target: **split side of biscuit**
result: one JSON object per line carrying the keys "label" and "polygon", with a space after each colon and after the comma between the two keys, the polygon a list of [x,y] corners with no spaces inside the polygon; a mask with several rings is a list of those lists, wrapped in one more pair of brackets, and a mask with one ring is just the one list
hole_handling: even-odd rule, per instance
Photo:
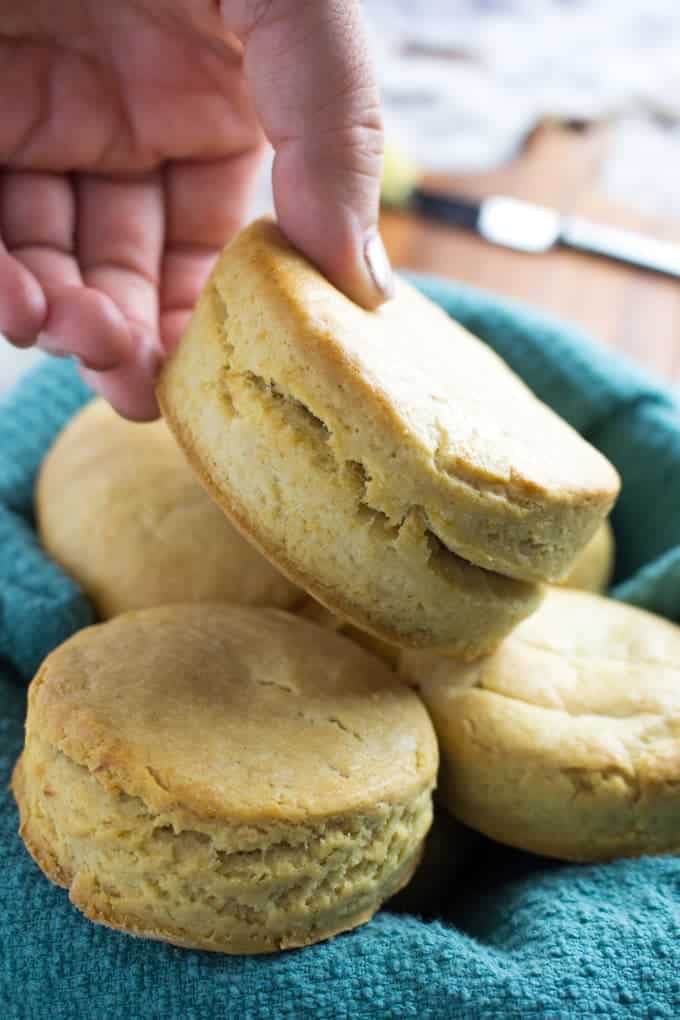
{"label": "split side of biscuit", "polygon": [[260,220],[241,234],[221,256],[180,345],[161,375],[158,392],[163,413],[205,485],[230,518],[275,564],[325,606],[383,641],[414,647],[440,647],[467,658],[489,650],[539,603],[537,581],[561,577],[610,509],[620,484],[612,465],[531,393],[494,353],[406,283],[398,282],[396,298],[374,313],[359,308],[341,294],[286,242],[275,224]]}

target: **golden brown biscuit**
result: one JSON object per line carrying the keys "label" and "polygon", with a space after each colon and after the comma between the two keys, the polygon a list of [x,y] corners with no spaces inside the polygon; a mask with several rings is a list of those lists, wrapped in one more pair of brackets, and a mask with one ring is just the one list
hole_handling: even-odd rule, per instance
{"label": "golden brown biscuit", "polygon": [[568,574],[561,582],[561,586],[581,590],[591,591],[595,593],[605,593],[610,585],[614,565],[615,543],[613,531],[610,523],[607,519],[600,526],[590,541],[577,557]]}
{"label": "golden brown biscuit", "polygon": [[318,625],[340,634],[362,647],[384,661],[391,668],[395,668],[398,664],[401,650],[397,646],[389,644],[355,626],[348,621],[342,619],[310,597],[297,611],[297,615]]}
{"label": "golden brown biscuit", "polygon": [[556,588],[549,591],[540,609],[507,638],[494,654],[468,666],[426,653],[404,652],[400,669],[420,691],[437,729],[442,757],[440,800],[459,820],[499,841],[544,855],[581,862],[680,850],[680,627],[646,612],[596,595]]}
{"label": "golden brown biscuit", "polygon": [[60,434],[43,463],[37,486],[36,513],[42,543],[50,556],[81,584],[103,619],[130,610],[180,602],[220,601],[288,608],[298,605],[305,596],[239,535],[204,492],[164,422],[141,425],[122,420],[104,400],[95,400],[76,416]]}
{"label": "golden brown biscuit", "polygon": [[372,656],[335,634],[280,611],[226,606],[186,605],[134,612],[80,632],[49,656],[30,687],[25,746],[13,779],[24,841],[41,868],[54,882],[69,888],[71,901],[91,919],[129,932],[182,945],[231,953],[266,952],[313,943],[365,922],[413,874],[432,818],[431,795],[437,768],[437,747],[432,725],[419,699]]}
{"label": "golden brown biscuit", "polygon": [[611,507],[618,490],[618,475],[605,459],[535,397],[486,345],[477,340],[406,283],[397,283],[397,298],[376,312],[365,312],[343,296],[285,242],[276,225],[260,220],[225,250],[202,296],[180,346],[163,371],[158,392],[164,414],[210,492],[240,528],[297,583],[334,612],[384,640],[402,645],[446,647],[458,655],[474,655],[490,648],[537,604],[538,592],[528,581],[561,576]]}

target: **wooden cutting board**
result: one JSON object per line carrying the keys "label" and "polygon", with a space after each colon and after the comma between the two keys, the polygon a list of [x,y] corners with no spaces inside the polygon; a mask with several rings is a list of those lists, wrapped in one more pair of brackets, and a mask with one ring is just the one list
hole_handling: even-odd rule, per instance
{"label": "wooden cutting board", "polygon": [[[524,300],[579,324],[601,340],[671,380],[680,381],[680,282],[591,256],[559,250],[541,256],[518,253],[492,245],[465,231],[428,222],[404,213],[385,210],[380,227],[394,266],[447,276]],[[578,130],[553,126],[540,128],[532,135],[520,157],[510,165],[486,173],[425,177],[425,184],[454,194],[476,198],[502,193],[549,205],[562,211],[680,241],[680,221],[667,225],[607,200],[599,183],[609,140],[606,128],[592,127]]]}

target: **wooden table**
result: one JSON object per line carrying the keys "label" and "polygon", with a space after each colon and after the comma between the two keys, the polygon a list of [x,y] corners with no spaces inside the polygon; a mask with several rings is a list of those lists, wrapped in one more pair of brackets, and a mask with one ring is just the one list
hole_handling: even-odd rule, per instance
{"label": "wooden table", "polygon": [[[385,243],[395,266],[456,278],[542,307],[580,325],[605,342],[673,381],[680,381],[680,282],[597,258],[560,249],[541,256],[518,253],[492,245],[463,230],[442,226],[400,212],[384,211],[381,226]],[[524,198],[607,223],[643,230],[654,236],[680,239],[680,223],[669,227],[609,201],[598,186],[599,172],[607,150],[608,132],[602,127],[580,129],[545,127],[534,132],[520,158],[501,169],[473,175],[429,176],[424,181],[430,186],[463,196],[478,197],[494,193]]]}

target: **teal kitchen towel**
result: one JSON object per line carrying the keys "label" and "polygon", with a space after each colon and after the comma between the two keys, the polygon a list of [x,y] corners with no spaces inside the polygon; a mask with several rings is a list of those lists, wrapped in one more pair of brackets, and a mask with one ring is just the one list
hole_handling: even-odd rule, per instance
{"label": "teal kitchen towel", "polygon": [[[630,1020],[680,1017],[680,857],[650,858],[589,867],[557,864],[484,841],[467,871],[458,871],[433,918],[383,911],[365,927],[314,947],[270,957],[230,958],[139,940],[91,924],[69,905],[66,892],[50,885],[29,858],[17,834],[17,814],[6,784],[21,746],[26,684],[48,650],[95,618],[82,592],[43,555],[34,530],[32,499],[35,475],[46,450],[60,428],[90,396],[69,362],[49,362],[31,372],[0,407],[0,1020],[365,1020]],[[615,596],[680,620],[680,413],[672,394],[571,327],[490,295],[436,279],[418,278],[418,286],[495,348],[536,392],[606,454],[622,473],[624,488],[613,518],[618,544]]]}

